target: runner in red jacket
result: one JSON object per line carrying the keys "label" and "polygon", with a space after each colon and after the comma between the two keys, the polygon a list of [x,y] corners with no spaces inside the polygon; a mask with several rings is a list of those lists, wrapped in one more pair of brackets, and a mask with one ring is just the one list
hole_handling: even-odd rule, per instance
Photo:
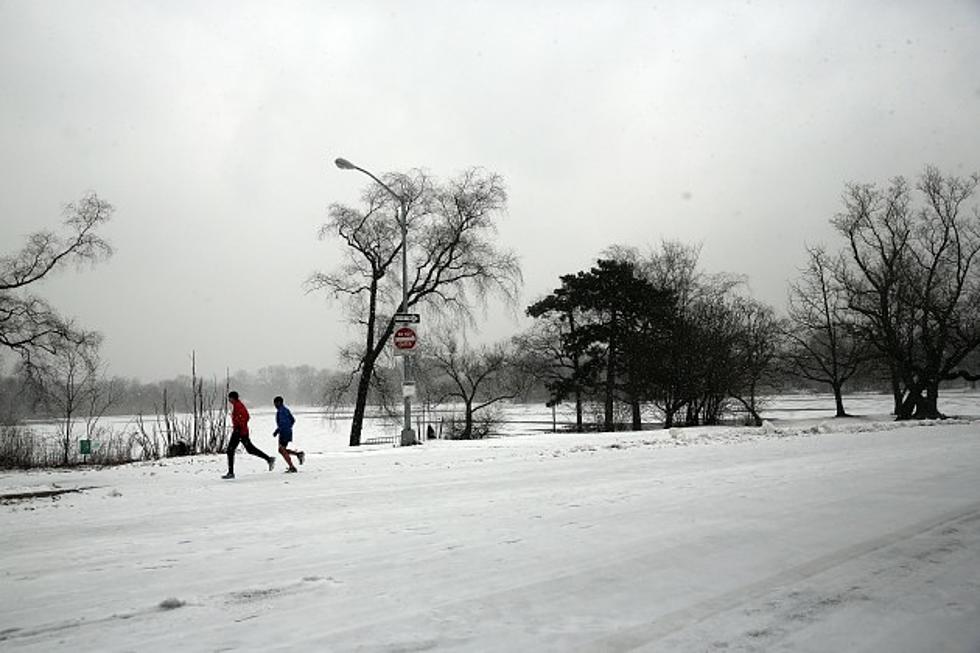
{"label": "runner in red jacket", "polygon": [[275,458],[266,454],[253,445],[250,439],[248,427],[249,414],[245,406],[240,400],[237,391],[231,391],[227,397],[232,406],[231,416],[232,422],[232,433],[227,450],[228,468],[228,473],[221,478],[226,479],[234,479],[234,459],[238,444],[243,444],[247,452],[255,456],[262,458],[267,462],[269,471],[274,470]]}

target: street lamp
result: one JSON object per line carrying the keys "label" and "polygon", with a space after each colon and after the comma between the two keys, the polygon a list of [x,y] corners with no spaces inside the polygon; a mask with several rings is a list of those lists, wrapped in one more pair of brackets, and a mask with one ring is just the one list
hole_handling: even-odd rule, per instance
{"label": "street lamp", "polygon": [[[405,200],[377,177],[369,171],[358,166],[343,158],[336,158],[334,162],[337,167],[343,170],[356,170],[368,176],[388,192],[398,203],[398,221],[401,231],[402,267],[402,300],[399,312],[406,313],[408,309],[407,242],[407,210]],[[404,414],[404,422],[401,434],[401,442],[403,446],[416,444],[415,433],[412,427],[411,414],[411,397],[403,388]],[[403,387],[412,383],[412,373],[408,353],[402,355],[403,367]]]}

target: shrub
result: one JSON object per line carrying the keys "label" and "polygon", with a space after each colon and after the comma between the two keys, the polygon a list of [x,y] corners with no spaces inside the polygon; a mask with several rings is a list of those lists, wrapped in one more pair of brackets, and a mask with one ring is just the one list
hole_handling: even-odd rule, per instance
{"label": "shrub", "polygon": [[4,469],[21,468],[30,468],[34,465],[39,453],[43,448],[36,433],[29,428],[19,425],[1,425],[0,430],[0,468]]}

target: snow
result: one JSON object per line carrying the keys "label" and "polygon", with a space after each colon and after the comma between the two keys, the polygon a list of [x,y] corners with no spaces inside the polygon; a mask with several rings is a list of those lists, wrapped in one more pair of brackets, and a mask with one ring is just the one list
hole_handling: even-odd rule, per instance
{"label": "snow", "polygon": [[[809,419],[772,419],[761,428],[721,427],[606,434],[536,434],[468,442],[433,441],[422,446],[346,448],[344,433],[321,425],[297,431],[297,446],[309,450],[300,474],[269,473],[263,461],[239,452],[235,481],[222,481],[223,457],[203,456],[101,469],[0,474],[0,495],[87,487],[83,491],[0,503],[0,650],[9,651],[307,650],[312,651],[980,651],[980,422],[965,418],[909,426],[874,417],[835,420],[817,416]],[[271,453],[274,440],[264,435],[254,441]]]}

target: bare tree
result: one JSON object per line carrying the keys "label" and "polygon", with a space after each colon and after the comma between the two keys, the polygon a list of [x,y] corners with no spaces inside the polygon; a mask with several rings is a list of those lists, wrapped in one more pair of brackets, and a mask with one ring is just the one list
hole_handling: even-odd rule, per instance
{"label": "bare tree", "polygon": [[656,287],[671,294],[675,302],[675,315],[669,327],[670,332],[658,353],[659,381],[651,399],[663,414],[665,428],[672,427],[681,411],[687,413],[683,421],[688,425],[717,423],[726,405],[730,389],[736,386],[737,369],[733,357],[740,327],[732,308],[732,299],[745,284],[744,277],[722,273],[710,275],[699,270],[700,245],[691,245],[669,240],[661,243],[660,247],[642,253],[635,247],[615,246],[606,250],[617,260],[630,262],[636,267],[637,273]]}
{"label": "bare tree", "polygon": [[894,414],[899,415],[902,404],[903,357],[912,350],[912,333],[908,327],[914,323],[913,306],[901,299],[908,296],[908,276],[905,271],[912,228],[911,196],[908,184],[904,178],[898,177],[884,190],[870,184],[848,184],[843,197],[844,210],[834,218],[833,224],[847,240],[844,262],[839,271],[839,279],[848,296],[848,309],[856,313],[863,337],[875,347],[888,362],[894,399]]}
{"label": "bare tree", "polygon": [[37,353],[57,354],[62,345],[84,345],[89,335],[78,330],[45,300],[30,292],[44,278],[72,263],[94,262],[111,255],[111,246],[97,234],[97,229],[111,218],[113,207],[91,192],[77,202],[69,204],[63,210],[65,230],[63,234],[41,231],[31,234],[21,250],[11,255],[0,257],[0,345],[15,351],[26,365],[30,365]]}
{"label": "bare tree", "polygon": [[85,422],[85,433],[86,439],[93,439],[100,433],[104,433],[105,429],[99,426],[99,422],[109,409],[115,406],[121,395],[121,388],[116,379],[105,378],[104,366],[100,365],[96,378],[87,397],[83,411]]}
{"label": "bare tree", "polygon": [[849,185],[845,193],[845,209],[833,222],[846,239],[850,256],[842,277],[849,295],[849,307],[863,318],[869,338],[892,365],[894,383],[901,382],[901,397],[896,397],[898,419],[942,417],[938,409],[939,382],[960,374],[956,368],[980,343],[980,279],[976,267],[980,246],[980,209],[967,210],[965,203],[973,196],[980,181],[978,174],[967,178],[944,176],[934,167],[927,167],[915,187],[924,201],[916,211],[909,185],[902,177],[895,178],[887,189],[881,190],[872,185]]}
{"label": "bare tree", "polygon": [[[470,321],[475,307],[482,304],[492,293],[514,303],[522,279],[516,255],[495,244],[495,219],[506,207],[506,193],[500,176],[480,169],[471,169],[441,185],[420,171],[382,176],[382,180],[404,200],[411,266],[408,272],[408,298],[404,310],[426,308],[428,320],[440,315]],[[349,445],[359,446],[365,411],[378,361],[385,351],[394,329],[394,315],[400,304],[400,274],[395,263],[401,247],[401,235],[397,219],[398,203],[385,188],[373,183],[362,195],[364,210],[336,204],[330,206],[328,222],[321,228],[321,239],[336,234],[345,246],[346,260],[332,273],[314,273],[307,282],[308,291],[322,291],[344,302],[349,317],[362,331],[362,342],[347,350],[357,357],[348,382],[357,386]]]}
{"label": "bare tree", "polygon": [[62,422],[60,437],[62,464],[68,465],[71,461],[74,439],[75,422],[84,415],[85,408],[99,408],[101,391],[100,365],[98,355],[101,338],[97,334],[89,333],[82,342],[69,346],[62,346],[53,355],[43,351],[31,358],[30,365],[24,364],[22,369],[27,381],[41,400]]}
{"label": "bare tree", "polygon": [[823,247],[807,247],[808,261],[799,280],[790,285],[787,328],[784,334],[788,343],[784,356],[790,372],[808,380],[831,386],[835,401],[836,417],[847,417],[843,401],[843,385],[867,364],[873,354],[870,345],[861,338],[852,314],[847,310],[847,293],[839,281],[841,261],[832,259]]}
{"label": "bare tree", "polygon": [[659,250],[651,249],[643,256],[636,248],[619,247],[616,255],[618,259],[634,261],[640,274],[656,286],[672,293],[677,303],[677,318],[671,328],[670,344],[662,352],[664,375],[651,400],[663,414],[665,429],[674,426],[676,415],[686,408],[689,423],[708,402],[697,399],[706,396],[701,390],[706,389],[703,383],[710,368],[704,364],[707,357],[703,352],[709,341],[708,316],[710,309],[719,304],[727,289],[716,289],[710,278],[698,270],[701,246],[668,240],[661,243]]}
{"label": "bare tree", "polygon": [[754,299],[737,298],[732,305],[732,311],[737,325],[734,338],[733,357],[735,361],[733,381],[728,390],[731,397],[740,403],[748,412],[757,426],[762,426],[759,401],[759,391],[770,384],[776,368],[777,356],[780,349],[780,338],[785,329],[776,317],[773,309]]}
{"label": "bare tree", "polygon": [[464,405],[464,424],[457,436],[461,439],[470,439],[483,435],[474,431],[474,414],[497,403],[518,397],[525,391],[528,377],[520,373],[519,368],[515,363],[513,351],[505,344],[472,348],[459,344],[456,338],[444,334],[429,351],[435,368],[443,374],[446,388],[442,399],[457,399]]}

